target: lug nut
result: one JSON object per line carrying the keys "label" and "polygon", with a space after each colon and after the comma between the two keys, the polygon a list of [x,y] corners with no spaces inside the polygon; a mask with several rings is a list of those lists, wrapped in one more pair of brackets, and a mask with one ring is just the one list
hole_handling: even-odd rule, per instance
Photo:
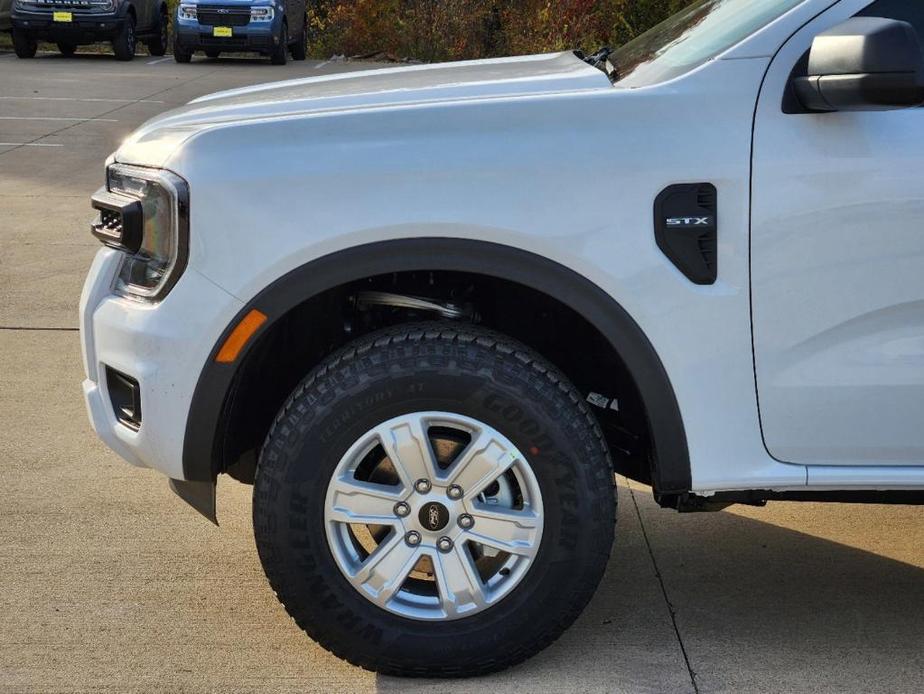
{"label": "lug nut", "polygon": [[429,480],[424,479],[420,479],[414,484],[415,489],[418,493],[425,494],[429,492],[432,486]]}
{"label": "lug nut", "polygon": [[464,495],[463,489],[459,485],[453,484],[448,487],[447,491],[447,495],[450,499],[455,500],[461,499]]}
{"label": "lug nut", "polygon": [[450,552],[453,547],[453,541],[449,537],[443,536],[438,539],[436,544],[439,551],[446,553]]}
{"label": "lug nut", "polygon": [[421,540],[421,535],[416,531],[409,531],[405,536],[405,540],[407,545],[412,546],[416,546],[420,544]]}
{"label": "lug nut", "polygon": [[471,515],[467,514],[461,514],[457,520],[458,525],[462,528],[467,530],[474,526],[474,519]]}
{"label": "lug nut", "polygon": [[407,503],[403,502],[399,502],[395,504],[394,509],[395,516],[404,517],[409,515],[411,511],[410,507]]}

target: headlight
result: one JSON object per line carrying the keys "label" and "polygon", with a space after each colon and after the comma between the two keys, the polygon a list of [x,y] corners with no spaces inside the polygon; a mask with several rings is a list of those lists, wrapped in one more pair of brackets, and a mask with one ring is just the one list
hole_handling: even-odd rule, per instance
{"label": "headlight", "polygon": [[182,19],[193,20],[197,20],[197,6],[190,4],[181,4],[179,7],[179,17]]}
{"label": "headlight", "polygon": [[[188,246],[189,200],[187,183],[171,172],[114,164],[107,169],[107,187],[110,194],[109,200],[123,200],[121,218],[112,218],[118,211],[104,210],[94,199],[94,206],[101,210],[103,221],[107,221],[107,211],[109,226],[121,231],[123,238],[113,242],[111,233],[107,239],[94,228],[94,233],[109,245],[120,248],[125,253],[113,290],[122,295],[151,300],[159,300],[169,291],[185,267]],[[140,202],[140,220],[135,223],[137,231],[132,232],[131,209],[137,209]]]}
{"label": "headlight", "polygon": [[251,10],[251,22],[270,22],[274,17],[274,9],[271,7],[253,7]]}

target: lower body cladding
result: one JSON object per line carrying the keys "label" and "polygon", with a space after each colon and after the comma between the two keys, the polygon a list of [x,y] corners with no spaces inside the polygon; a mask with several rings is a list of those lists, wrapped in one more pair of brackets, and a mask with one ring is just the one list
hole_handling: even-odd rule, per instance
{"label": "lower body cladding", "polygon": [[[112,283],[118,272],[123,253],[105,248],[98,252],[83,290],[80,307],[80,326],[85,375],[83,391],[92,426],[101,439],[125,460],[136,466],[153,468],[180,482],[175,488],[186,500],[191,501],[178,487],[183,487],[182,449],[186,420],[195,384],[212,347],[223,329],[241,307],[240,302],[189,267],[165,300],[155,304],[123,298],[112,293]],[[202,490],[194,483],[190,488]]]}
{"label": "lower body cladding", "polygon": [[215,36],[214,27],[197,24],[191,25],[182,23],[175,26],[175,44],[190,53],[200,50],[219,53],[224,51],[269,53],[280,43],[280,29],[273,23],[229,27],[231,36]]}

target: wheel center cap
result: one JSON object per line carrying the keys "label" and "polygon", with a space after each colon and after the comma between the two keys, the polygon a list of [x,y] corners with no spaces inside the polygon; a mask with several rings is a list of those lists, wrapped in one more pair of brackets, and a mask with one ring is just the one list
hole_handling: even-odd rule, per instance
{"label": "wheel center cap", "polygon": [[427,503],[421,507],[418,517],[422,527],[426,529],[434,532],[442,530],[449,523],[449,510],[442,504],[436,501]]}

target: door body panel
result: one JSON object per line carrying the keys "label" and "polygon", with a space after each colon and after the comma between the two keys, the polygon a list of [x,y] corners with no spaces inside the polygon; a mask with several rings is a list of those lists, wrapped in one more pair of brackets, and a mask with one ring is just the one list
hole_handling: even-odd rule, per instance
{"label": "door body panel", "polygon": [[821,465],[924,465],[924,109],[865,113],[783,114],[781,106],[783,92],[792,67],[810,46],[813,36],[859,11],[865,3],[844,1],[797,33],[781,50],[770,67],[758,105],[754,130],[752,224],[752,298],[756,374],[763,435],[770,454],[782,461]]}

